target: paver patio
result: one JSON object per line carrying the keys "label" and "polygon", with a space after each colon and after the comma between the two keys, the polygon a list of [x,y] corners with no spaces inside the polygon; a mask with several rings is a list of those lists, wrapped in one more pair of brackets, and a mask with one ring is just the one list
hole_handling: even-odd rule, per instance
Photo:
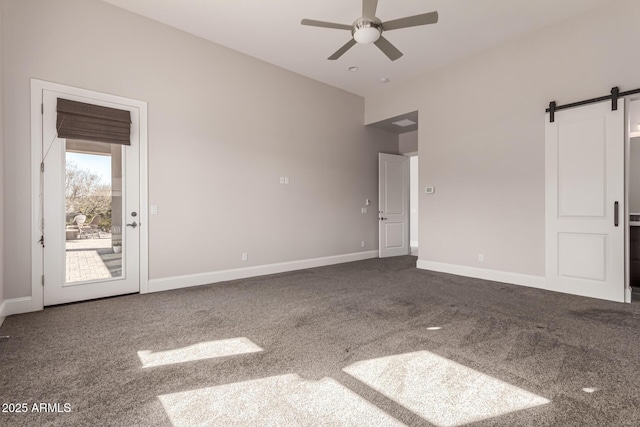
{"label": "paver patio", "polygon": [[92,238],[77,240],[68,240],[66,243],[66,283],[106,279],[114,277],[118,277],[122,275],[122,260],[121,253],[117,254],[113,253],[111,236],[106,236],[101,238]]}

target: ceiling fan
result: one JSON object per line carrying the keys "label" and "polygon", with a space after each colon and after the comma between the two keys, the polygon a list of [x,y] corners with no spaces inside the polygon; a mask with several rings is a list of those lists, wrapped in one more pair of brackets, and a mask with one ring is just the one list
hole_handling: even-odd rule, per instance
{"label": "ceiling fan", "polygon": [[341,24],[307,19],[301,21],[302,25],[345,30],[350,30],[353,38],[327,59],[330,60],[336,60],[357,43],[364,44],[374,43],[390,60],[394,61],[400,58],[403,54],[381,34],[385,31],[389,31],[404,28],[423,25],[434,24],[438,22],[438,11],[398,19],[385,22],[381,21],[375,16],[378,2],[378,0],[363,0],[362,17],[358,18],[352,25]]}

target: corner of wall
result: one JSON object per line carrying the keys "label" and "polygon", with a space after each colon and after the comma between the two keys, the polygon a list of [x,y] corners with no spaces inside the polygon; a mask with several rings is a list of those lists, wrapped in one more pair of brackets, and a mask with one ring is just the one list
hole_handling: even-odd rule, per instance
{"label": "corner of wall", "polygon": [[399,152],[402,154],[414,153],[418,151],[418,130],[409,132],[399,135]]}

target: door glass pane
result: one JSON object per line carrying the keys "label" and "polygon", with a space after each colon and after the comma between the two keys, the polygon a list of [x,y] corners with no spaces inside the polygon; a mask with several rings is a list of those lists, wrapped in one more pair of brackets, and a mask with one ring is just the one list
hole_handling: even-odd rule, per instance
{"label": "door glass pane", "polygon": [[122,145],[72,140],[67,140],[65,154],[65,220],[66,284],[82,282],[106,280],[122,276],[124,246],[122,228],[123,221],[122,196],[123,181],[122,166]]}

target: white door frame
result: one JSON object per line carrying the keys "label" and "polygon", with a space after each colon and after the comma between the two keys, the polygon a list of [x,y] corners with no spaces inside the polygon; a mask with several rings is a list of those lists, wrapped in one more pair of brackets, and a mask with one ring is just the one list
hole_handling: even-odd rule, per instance
{"label": "white door frame", "polygon": [[[409,182],[409,237],[410,255],[413,247],[412,244],[411,231],[415,224],[414,224],[412,220],[411,203],[413,198],[411,191],[412,186],[411,185],[412,181],[411,176],[411,160],[415,157],[419,157],[419,151],[403,153],[403,155],[410,158],[409,173],[410,173]],[[418,210],[417,215],[418,220],[415,222],[419,224],[419,204],[420,194],[419,171],[418,174],[418,182],[415,183],[417,187],[417,191],[418,195],[416,201],[415,199],[417,210]],[[419,249],[419,239],[417,242]],[[418,235],[419,233],[419,225],[418,227]]]}
{"label": "white door frame", "polygon": [[628,97],[623,99],[625,111],[625,121],[624,162],[624,202],[625,208],[623,213],[624,217],[623,221],[624,227],[624,284],[625,288],[624,295],[624,303],[631,303],[630,270],[630,241],[629,218],[630,209],[629,204],[630,161],[630,137],[629,133],[630,121],[630,101]]}
{"label": "white door frame", "polygon": [[43,90],[66,93],[72,95],[97,99],[107,102],[116,103],[131,107],[138,108],[140,113],[140,163],[139,167],[140,175],[140,203],[139,220],[141,224],[140,231],[140,258],[139,262],[140,286],[140,294],[149,292],[148,255],[148,154],[147,107],[146,102],[45,81],[31,78],[31,200],[31,281],[32,285],[31,300],[32,311],[42,310],[44,306],[44,292],[42,281],[44,271],[42,247],[38,241],[41,235],[40,228],[41,215],[40,208],[41,180],[41,163],[43,155],[43,139],[42,112]]}

